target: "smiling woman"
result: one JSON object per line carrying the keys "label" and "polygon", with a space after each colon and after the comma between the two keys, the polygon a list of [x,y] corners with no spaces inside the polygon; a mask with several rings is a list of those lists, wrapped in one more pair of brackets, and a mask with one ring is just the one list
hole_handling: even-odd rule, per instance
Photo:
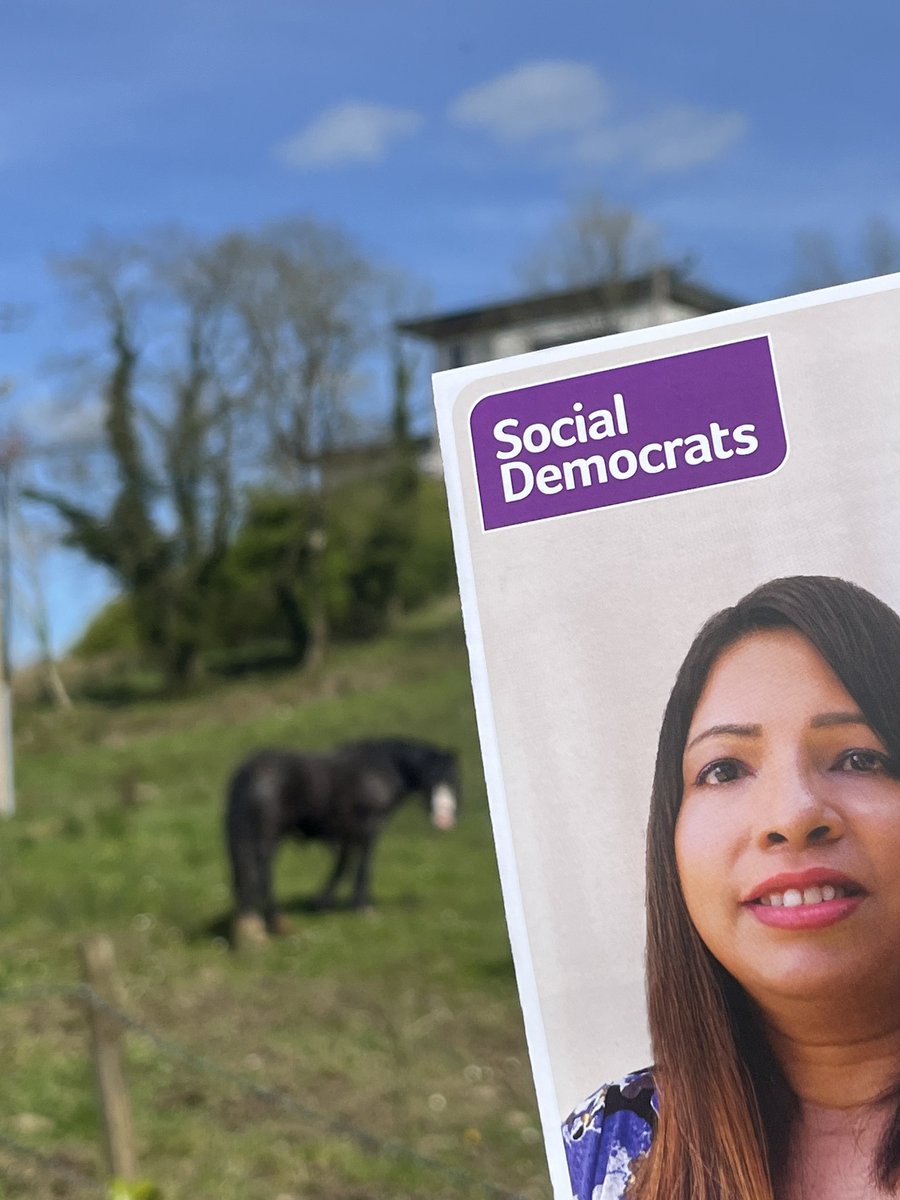
{"label": "smiling woman", "polygon": [[820,1200],[897,1195],[900,1184],[900,617],[867,591],[840,579],[806,576],[771,581],[709,620],[689,650],[667,706],[660,735],[648,833],[648,1003],[656,1066],[596,1093],[565,1122],[564,1135],[575,1196],[581,1200],[627,1196],[648,1200]]}

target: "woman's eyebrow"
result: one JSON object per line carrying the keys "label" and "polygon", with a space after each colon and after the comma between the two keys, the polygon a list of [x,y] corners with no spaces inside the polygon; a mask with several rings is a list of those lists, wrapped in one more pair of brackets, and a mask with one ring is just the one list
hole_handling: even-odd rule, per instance
{"label": "woman's eyebrow", "polygon": [[870,724],[862,713],[852,712],[836,712],[819,714],[810,721],[810,728],[818,728],[847,725],[862,725],[870,728]]}
{"label": "woman's eyebrow", "polygon": [[727,734],[742,737],[759,737],[762,733],[762,726],[757,724],[750,725],[726,723],[712,726],[694,737],[685,748],[689,749],[702,740],[718,735]]}
{"label": "woman's eyebrow", "polygon": [[[746,724],[725,723],[712,726],[695,736],[686,746],[686,751],[703,740],[719,735],[728,735],[752,738],[762,736],[762,726],[758,724]],[[818,714],[810,720],[810,728],[823,728],[848,725],[861,725],[871,729],[870,724],[861,712],[849,711],[845,712],[833,712]]]}

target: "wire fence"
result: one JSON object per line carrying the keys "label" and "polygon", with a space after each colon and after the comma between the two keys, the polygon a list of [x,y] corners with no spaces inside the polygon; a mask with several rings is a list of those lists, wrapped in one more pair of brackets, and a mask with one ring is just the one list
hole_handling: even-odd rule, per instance
{"label": "wire fence", "polygon": [[[88,1006],[118,1023],[122,1029],[145,1040],[162,1056],[238,1090],[247,1096],[295,1116],[307,1126],[331,1136],[351,1142],[370,1155],[384,1159],[399,1160],[476,1195],[495,1200],[528,1200],[523,1195],[512,1192],[465,1169],[447,1164],[423,1154],[398,1139],[384,1137],[319,1111],[286,1092],[224,1067],[207,1057],[185,1048],[117,1007],[87,984],[52,984],[0,989],[0,1003],[25,1003],[49,998],[66,999]],[[105,1182],[57,1155],[45,1153],[22,1143],[0,1129],[0,1147],[15,1157],[83,1189],[88,1186],[98,1196],[108,1196]]]}

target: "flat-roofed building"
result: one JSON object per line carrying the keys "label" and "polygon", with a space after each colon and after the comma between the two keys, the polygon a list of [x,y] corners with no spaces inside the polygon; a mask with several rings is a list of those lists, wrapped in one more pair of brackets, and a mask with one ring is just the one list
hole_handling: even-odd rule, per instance
{"label": "flat-roofed building", "polygon": [[617,281],[527,296],[478,307],[397,322],[398,332],[433,343],[436,355],[434,370],[449,369],[600,336],[657,325],[737,307],[742,302],[688,280],[674,268],[662,267],[641,275]]}

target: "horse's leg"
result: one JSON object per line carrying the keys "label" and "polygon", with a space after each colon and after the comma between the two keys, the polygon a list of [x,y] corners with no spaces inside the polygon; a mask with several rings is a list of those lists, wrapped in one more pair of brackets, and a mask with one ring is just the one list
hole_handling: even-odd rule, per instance
{"label": "horse's leg", "polygon": [[234,839],[229,846],[232,877],[236,913],[240,917],[255,913],[261,914],[261,896],[260,898],[256,847],[248,844],[246,840]]}
{"label": "horse's leg", "polygon": [[257,848],[257,867],[259,884],[260,908],[267,930],[271,933],[284,932],[283,921],[278,911],[272,888],[272,868],[278,842],[275,833],[267,830],[260,839]]}
{"label": "horse's leg", "polygon": [[260,815],[245,780],[239,777],[232,784],[226,818],[226,837],[232,880],[235,909],[232,931],[232,941],[236,948],[266,941],[258,865],[258,846],[260,835]]}
{"label": "horse's leg", "polygon": [[325,885],[317,896],[312,901],[313,907],[317,909],[324,909],[329,908],[333,905],[335,892],[346,872],[351,854],[350,842],[343,841],[339,844],[333,866]]}
{"label": "horse's leg", "polygon": [[354,908],[359,909],[373,908],[371,893],[371,880],[372,858],[375,841],[375,834],[360,844],[360,860],[357,865],[352,903]]}

